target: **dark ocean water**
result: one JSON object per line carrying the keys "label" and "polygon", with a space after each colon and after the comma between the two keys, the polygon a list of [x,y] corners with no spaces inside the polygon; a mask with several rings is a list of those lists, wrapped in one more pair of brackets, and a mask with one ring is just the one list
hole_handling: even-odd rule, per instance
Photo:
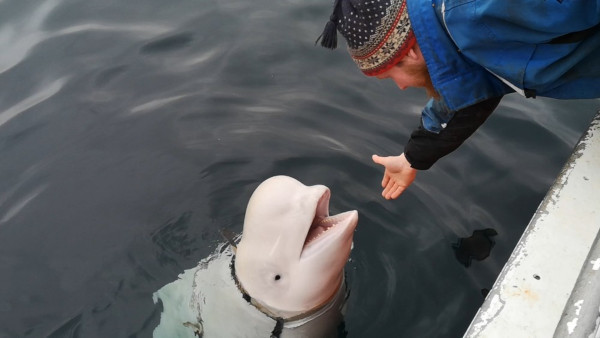
{"label": "dark ocean water", "polygon": [[[388,202],[380,197],[381,168],[371,163],[370,154],[399,154],[412,129],[418,124],[420,109],[427,99],[420,90],[399,91],[392,82],[367,79],[356,69],[343,48],[333,52],[313,46],[329,15],[330,1],[145,0],[133,1],[89,0],[0,0],[0,337],[149,337],[158,323],[161,308],[153,303],[151,294],[211,253],[220,241],[220,228],[240,232],[246,203],[253,189],[265,178],[282,173],[308,184],[324,184],[332,189],[331,213],[355,209],[361,214],[348,270],[352,291],[345,323],[350,337],[460,337],[483,301],[482,290],[490,288],[538,205],[600,105],[600,101],[527,100],[514,94],[507,96],[489,121],[460,149],[420,175],[410,189],[397,200]],[[467,268],[455,260],[452,243],[484,227],[498,231],[490,257]]]}

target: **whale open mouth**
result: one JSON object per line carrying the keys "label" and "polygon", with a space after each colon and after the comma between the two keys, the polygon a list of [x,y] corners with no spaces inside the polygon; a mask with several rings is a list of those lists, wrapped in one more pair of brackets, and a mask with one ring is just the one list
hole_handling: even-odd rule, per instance
{"label": "whale open mouth", "polygon": [[344,212],[339,214],[330,216],[329,213],[329,206],[330,192],[328,189],[318,201],[314,218],[307,233],[303,248],[303,251],[320,243],[325,244],[328,242],[334,241],[349,231],[353,231],[357,222],[357,211],[352,211]]}

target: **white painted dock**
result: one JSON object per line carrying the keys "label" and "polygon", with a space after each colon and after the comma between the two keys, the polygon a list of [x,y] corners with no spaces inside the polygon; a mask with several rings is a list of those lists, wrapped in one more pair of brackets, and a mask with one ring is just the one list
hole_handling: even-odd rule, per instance
{"label": "white painted dock", "polygon": [[597,326],[600,321],[600,243],[596,246],[600,225],[600,112],[592,122],[588,130],[582,137],[557,179],[538,208],[509,259],[464,336],[470,338],[496,337],[500,338],[573,337],[599,337]]}

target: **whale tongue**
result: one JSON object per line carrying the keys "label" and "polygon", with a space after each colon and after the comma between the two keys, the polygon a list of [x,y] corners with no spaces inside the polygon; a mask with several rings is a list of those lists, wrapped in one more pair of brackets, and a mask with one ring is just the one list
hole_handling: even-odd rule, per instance
{"label": "whale tongue", "polygon": [[319,217],[314,220],[308,233],[305,241],[304,246],[311,242],[317,238],[328,230],[335,225],[335,217]]}

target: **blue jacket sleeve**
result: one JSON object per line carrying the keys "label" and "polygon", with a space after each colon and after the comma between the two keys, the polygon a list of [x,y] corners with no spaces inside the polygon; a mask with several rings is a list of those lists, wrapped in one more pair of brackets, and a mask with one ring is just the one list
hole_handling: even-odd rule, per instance
{"label": "blue jacket sleeve", "polygon": [[[431,123],[435,125],[434,121],[428,117],[426,112],[427,108],[424,111],[420,126],[412,133],[410,138],[404,149],[404,155],[413,168],[420,170],[424,170],[428,169],[439,159],[455,150],[482,125],[495,109],[501,100],[501,96],[483,101],[452,113],[447,122],[439,122],[442,128],[438,130],[431,130],[431,126],[428,126],[430,130],[426,129],[426,124]],[[434,103],[432,103],[427,107],[435,107]],[[444,129],[442,124],[446,124]]]}
{"label": "blue jacket sleeve", "polygon": [[452,111],[447,107],[443,101],[437,100],[431,98],[428,102],[422,111],[421,120],[421,124],[425,129],[429,131],[437,134],[441,132],[447,125],[454,115],[454,111]]}

